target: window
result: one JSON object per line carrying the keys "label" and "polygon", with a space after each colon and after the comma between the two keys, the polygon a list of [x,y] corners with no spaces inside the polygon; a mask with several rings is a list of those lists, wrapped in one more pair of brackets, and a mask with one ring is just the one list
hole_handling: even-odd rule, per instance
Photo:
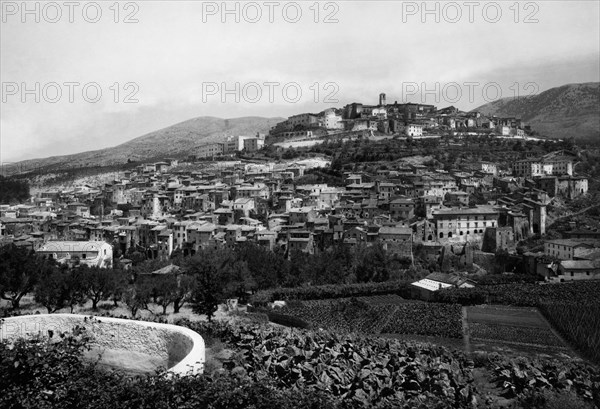
{"label": "window", "polygon": [[452,234],[453,236],[452,232],[449,232],[448,234],[448,238],[452,238]]}
{"label": "window", "polygon": [[444,238],[444,236],[443,232],[439,234],[439,238]]}
{"label": "window", "polygon": [[459,235],[460,233],[461,237],[463,235],[463,231],[460,231]]}

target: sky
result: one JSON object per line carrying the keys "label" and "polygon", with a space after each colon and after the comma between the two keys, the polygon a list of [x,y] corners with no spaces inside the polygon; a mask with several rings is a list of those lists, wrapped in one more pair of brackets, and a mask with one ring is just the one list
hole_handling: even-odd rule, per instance
{"label": "sky", "polygon": [[0,1],[0,79],[2,90],[0,105],[0,160],[3,164],[28,159],[81,152],[113,146],[158,129],[199,116],[230,118],[245,116],[281,117],[359,102],[376,105],[379,93],[386,93],[387,102],[418,102],[470,110],[500,97],[525,96],[565,84],[600,81],[600,10],[598,1],[441,1],[274,1],[240,2],[164,1],[28,2]]}

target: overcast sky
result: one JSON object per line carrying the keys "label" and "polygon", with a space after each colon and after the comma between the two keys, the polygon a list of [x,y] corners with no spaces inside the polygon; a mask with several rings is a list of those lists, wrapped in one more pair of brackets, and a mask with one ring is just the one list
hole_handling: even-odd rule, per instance
{"label": "overcast sky", "polygon": [[556,1],[518,2],[516,8],[513,1],[437,3],[407,2],[371,1],[287,2],[226,3],[230,14],[223,14],[222,2],[152,1],[126,2],[81,2],[72,9],[58,2],[56,7],[28,1],[29,15],[19,2],[2,2],[2,19],[0,36],[2,97],[0,121],[0,158],[3,162],[73,153],[113,146],[146,133],[195,117],[286,116],[303,112],[315,112],[357,101],[376,104],[379,92],[386,92],[388,102],[427,102],[441,107],[454,105],[467,111],[501,96],[526,95],[569,83],[599,82],[600,14],[598,1]]}

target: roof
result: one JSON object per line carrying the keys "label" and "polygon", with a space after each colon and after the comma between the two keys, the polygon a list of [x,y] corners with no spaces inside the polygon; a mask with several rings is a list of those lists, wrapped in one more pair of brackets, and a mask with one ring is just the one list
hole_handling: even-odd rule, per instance
{"label": "roof", "polygon": [[554,240],[549,240],[545,242],[544,243],[566,246],[572,247],[581,246],[592,247],[594,242],[594,241],[587,240],[567,239],[558,239]]}
{"label": "roof", "polygon": [[433,211],[433,215],[453,215],[476,214],[496,214],[499,212],[491,206],[484,205],[473,208],[467,207],[462,208],[442,209],[437,209]]}
{"label": "roof", "polygon": [[572,269],[595,270],[596,268],[593,262],[589,260],[565,260],[560,262],[561,267],[565,269]]}
{"label": "roof", "polygon": [[385,226],[387,227],[381,227],[379,231],[379,234],[389,234],[408,235],[412,235],[412,231],[410,228],[396,227],[389,227]]}
{"label": "roof", "polygon": [[416,282],[411,283],[411,285],[431,291],[436,291],[440,289],[452,287],[454,285],[439,282],[425,278]]}
{"label": "roof", "polygon": [[110,246],[111,245],[103,241],[50,241],[45,243],[39,248],[38,252],[73,252],[94,251],[98,251],[102,247]]}
{"label": "roof", "polygon": [[173,264],[164,267],[160,269],[153,271],[149,273],[144,273],[146,274],[159,275],[173,274],[177,274],[179,273],[181,269],[180,267]]}

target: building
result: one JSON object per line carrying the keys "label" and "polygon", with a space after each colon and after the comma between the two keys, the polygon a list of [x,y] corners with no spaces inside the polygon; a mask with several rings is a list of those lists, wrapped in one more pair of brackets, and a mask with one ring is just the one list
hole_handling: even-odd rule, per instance
{"label": "building", "polygon": [[451,241],[482,241],[486,227],[497,227],[499,212],[491,206],[484,205],[473,208],[463,208],[441,209],[433,210],[432,214],[435,224],[437,239],[440,240],[454,239]]}
{"label": "building", "polygon": [[534,158],[528,158],[514,162],[513,165],[513,172],[514,176],[525,177],[531,177],[553,175],[560,176],[573,174],[573,160],[570,156],[557,155],[552,153],[542,157]]}
{"label": "building", "polygon": [[415,207],[415,203],[413,199],[409,198],[398,198],[391,201],[389,205],[390,215],[394,219],[411,219],[414,215]]}
{"label": "building", "polygon": [[561,260],[573,260],[576,254],[576,249],[583,247],[593,247],[593,244],[584,242],[580,240],[570,239],[560,239],[556,240],[552,240],[544,242],[544,254]]}
{"label": "building", "polygon": [[265,139],[258,136],[255,137],[244,137],[243,140],[243,149],[247,152],[254,152],[259,150],[263,148],[265,143]]}
{"label": "building", "polygon": [[36,252],[43,256],[57,260],[57,262],[72,265],[83,264],[91,267],[112,268],[113,262],[113,250],[111,245],[103,241],[50,241],[43,244]]}
{"label": "building", "polygon": [[423,279],[411,283],[411,292],[414,298],[419,298],[428,301],[434,299],[437,291],[448,288],[474,288],[474,283],[468,279],[449,274],[441,273],[431,273]]}
{"label": "building", "polygon": [[379,229],[378,239],[385,250],[392,254],[395,254],[401,257],[412,258],[412,228],[385,226]]}
{"label": "building", "polygon": [[591,261],[589,260],[564,260],[559,263],[556,277],[552,277],[561,282],[568,281],[581,280],[600,279],[600,268]]}
{"label": "building", "polygon": [[198,147],[198,151],[196,156],[200,158],[207,158],[222,155],[225,151],[225,143],[212,143]]}
{"label": "building", "polygon": [[404,131],[405,135],[412,137],[418,136],[422,136],[423,134],[423,125],[413,123],[409,123],[405,128]]}

